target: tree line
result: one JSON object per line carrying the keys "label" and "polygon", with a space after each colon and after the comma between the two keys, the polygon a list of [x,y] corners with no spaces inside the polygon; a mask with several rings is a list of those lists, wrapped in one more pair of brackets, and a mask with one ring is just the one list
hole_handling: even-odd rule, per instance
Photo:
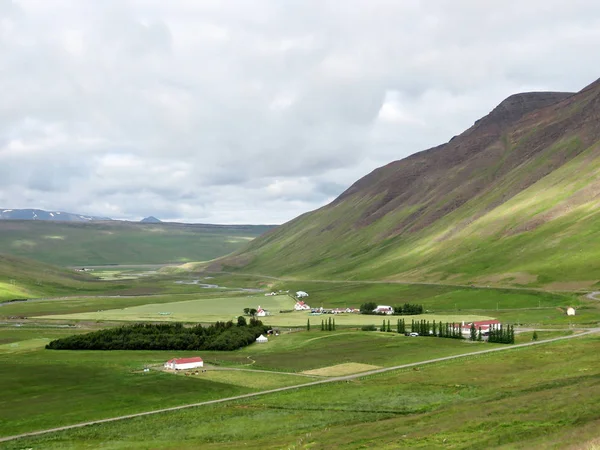
{"label": "tree line", "polygon": [[[424,310],[422,305],[405,303],[404,305],[393,306],[393,315],[415,315],[422,314]],[[378,305],[374,302],[368,302],[360,305],[360,314],[371,315],[378,315],[383,313],[374,312]]]}
{"label": "tree line", "polygon": [[236,324],[231,321],[225,322],[218,322],[209,326],[198,325],[190,327],[184,327],[182,323],[164,324],[136,324],[101,330],[86,334],[69,336],[52,341],[46,345],[46,349],[63,350],[215,350],[228,351],[235,350],[253,343],[257,337],[266,332],[268,327],[264,326],[260,320],[252,319],[247,323],[245,318],[240,316]]}
{"label": "tree line", "polygon": [[[404,319],[398,319],[396,326],[396,333],[403,334],[411,332],[417,333],[421,336],[426,336],[457,339],[464,339],[462,332],[462,325],[453,323],[419,320],[412,320],[409,328]],[[504,326],[500,325],[498,329],[490,328],[489,332],[488,341],[494,343],[501,343],[512,344],[515,342],[514,335],[514,326],[510,325]],[[476,329],[474,324],[471,324],[469,339],[473,341],[483,341],[483,335],[480,327]],[[390,319],[383,320],[379,331],[388,332],[393,332]],[[376,325],[366,325],[361,328],[362,331],[377,331]]]}

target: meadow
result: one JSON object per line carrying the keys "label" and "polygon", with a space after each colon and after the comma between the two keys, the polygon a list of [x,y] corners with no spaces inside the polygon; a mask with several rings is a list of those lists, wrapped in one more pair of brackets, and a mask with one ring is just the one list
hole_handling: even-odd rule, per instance
{"label": "meadow", "polygon": [[[568,325],[597,326],[600,319],[600,303],[570,293],[460,286],[388,284],[360,282],[309,282],[227,274],[200,274],[170,267],[141,276],[138,268],[109,268],[111,280],[91,282],[114,287],[103,293],[4,303],[0,307],[0,375],[0,437],[35,430],[310,382],[340,373],[362,372],[369,367],[387,367],[498,347],[503,345],[424,337],[414,338],[391,333],[356,331],[361,324],[381,325],[383,317],[350,314],[310,316],[305,312],[279,313],[292,308],[295,300],[284,294],[269,297],[257,292],[200,287],[196,282],[236,288],[309,291],[309,305],[330,307],[357,306],[372,299],[385,304],[422,303],[429,313],[403,319],[456,321],[499,316],[503,321],[557,329],[537,332],[540,340],[569,334]],[[556,400],[558,409],[569,415],[578,411],[564,399],[573,394],[565,380],[580,384],[586,409],[594,397],[599,369],[596,360],[588,358],[600,342],[597,338],[579,338],[568,343],[511,351],[505,354],[473,357],[323,386],[317,386],[221,405],[165,414],[6,443],[5,448],[95,448],[101,444],[105,448],[195,448],[199,443],[210,448],[308,446],[312,448],[351,447],[397,447],[434,448],[452,442],[455,448],[468,447],[468,435],[482,446],[513,445],[505,430],[512,421],[522,422],[515,430],[524,442],[542,442],[549,430],[557,429],[558,418],[554,415],[538,428],[532,424],[541,420],[542,408],[537,402]],[[138,351],[55,351],[43,349],[51,339],[134,321],[177,321],[206,323],[237,318],[245,308],[260,305],[274,314],[262,320],[285,333],[269,337],[268,344],[255,344],[233,352],[201,352],[208,370],[192,377],[160,371],[163,363],[173,357],[198,356],[198,352]],[[587,412],[570,422],[563,420],[560,439],[577,429],[584,438],[593,421]],[[494,422],[477,422],[481,418],[473,412],[482,402],[498,415]],[[335,317],[337,332],[320,332],[320,322]],[[479,428],[471,429],[451,414],[454,410],[476,422]],[[552,362],[548,356],[561,357],[571,345],[574,359]],[[563,312],[568,304],[576,307],[579,315],[568,319]],[[533,331],[517,334],[517,343],[530,342]],[[515,397],[515,417],[509,417],[507,400]],[[532,361],[539,363],[540,381],[534,379]],[[310,318],[312,331],[302,331]],[[386,317],[394,328],[396,316]],[[257,420],[261,422],[256,431],[250,425]],[[533,414],[525,408],[532,401]],[[396,432],[381,430],[388,425]]]}
{"label": "meadow", "polygon": [[[211,406],[205,406],[66,431],[5,443],[6,448],[134,448],[202,448],[222,449],[238,447],[253,448],[425,448],[563,448],[592,441],[600,424],[600,363],[597,358],[599,336],[589,336],[568,341],[455,360],[359,378],[354,380],[304,388]],[[174,377],[190,383],[199,382],[186,377]]]}
{"label": "meadow", "polygon": [[33,259],[50,264],[65,266],[78,266],[116,264],[147,264],[184,263],[190,261],[206,261],[231,253],[273,227],[265,225],[213,225],[166,223],[148,224],[118,221],[88,222],[84,223],[72,222],[30,221],[2,220],[0,224],[0,252]]}
{"label": "meadow", "polygon": [[[438,346],[429,338],[415,339],[383,333],[306,332],[283,334],[262,345],[255,344],[235,352],[218,352],[202,351],[201,355],[207,364],[221,369],[191,377],[179,376],[158,370],[165,361],[173,357],[198,356],[198,352],[176,351],[61,351],[44,349],[44,345],[54,338],[89,331],[87,326],[76,328],[55,327],[28,324],[17,327],[11,323],[0,327],[0,378],[3,388],[0,394],[0,436],[118,415],[219,398],[265,389],[309,382],[312,378],[296,375],[305,370],[326,367],[348,361],[384,366],[406,363],[432,357],[452,355],[471,351],[482,346],[446,339],[438,339]],[[230,369],[272,370],[280,373],[223,370]],[[142,371],[146,367],[153,368],[148,372]]]}

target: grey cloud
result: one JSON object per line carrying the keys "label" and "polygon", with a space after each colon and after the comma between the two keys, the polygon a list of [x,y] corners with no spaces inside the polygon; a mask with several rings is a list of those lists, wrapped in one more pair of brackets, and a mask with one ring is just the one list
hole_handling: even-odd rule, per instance
{"label": "grey cloud", "polygon": [[582,0],[519,0],[398,2],[383,0],[311,1],[208,1],[108,0],[100,2],[69,0],[0,0],[0,161],[0,199],[6,207],[41,207],[133,219],[152,214],[164,219],[230,223],[281,222],[322,205],[373,168],[445,141],[472,124],[508,95],[521,90],[576,90],[600,76],[591,56],[600,43],[600,4]]}

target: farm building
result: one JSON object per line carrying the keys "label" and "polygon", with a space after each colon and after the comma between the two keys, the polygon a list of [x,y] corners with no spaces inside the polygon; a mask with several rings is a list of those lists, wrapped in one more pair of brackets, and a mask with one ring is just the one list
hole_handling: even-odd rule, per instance
{"label": "farm building", "polygon": [[309,296],[308,293],[307,293],[303,291],[297,291],[296,293],[296,297],[299,298],[304,298]]}
{"label": "farm building", "polygon": [[257,343],[266,343],[268,342],[268,338],[264,336],[261,334],[256,340]]}
{"label": "farm building", "polygon": [[[484,335],[490,331],[490,329],[500,329],[501,323],[497,320],[489,320],[485,321],[478,321],[472,322],[474,325],[477,332],[480,328]],[[471,324],[463,322],[460,326],[462,334],[466,335],[470,334]]]}
{"label": "farm building", "polygon": [[308,305],[303,301],[300,300],[295,303],[294,308],[296,311],[309,310],[311,309],[309,305]]}
{"label": "farm building", "polygon": [[190,358],[184,358],[172,359],[166,362],[163,366],[167,369],[176,370],[195,369],[193,368],[203,367],[203,362],[202,358],[198,357],[192,357]]}
{"label": "farm building", "polygon": [[576,312],[574,308],[573,307],[569,307],[566,312],[567,315],[570,316],[575,316]]}
{"label": "farm building", "polygon": [[270,315],[269,311],[268,311],[264,309],[259,305],[257,309],[256,316],[260,317],[264,317]]}
{"label": "farm building", "polygon": [[393,307],[385,305],[380,305],[375,309],[374,308],[373,313],[380,314],[385,314],[390,315],[394,313]]}

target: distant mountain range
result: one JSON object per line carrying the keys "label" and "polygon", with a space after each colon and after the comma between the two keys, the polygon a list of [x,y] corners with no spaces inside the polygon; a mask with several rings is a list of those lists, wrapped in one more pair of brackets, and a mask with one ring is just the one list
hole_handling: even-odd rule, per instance
{"label": "distant mountain range", "polygon": [[0,220],[32,220],[55,221],[83,222],[92,221],[101,221],[112,220],[111,218],[69,213],[68,212],[48,211],[37,209],[0,209]]}

